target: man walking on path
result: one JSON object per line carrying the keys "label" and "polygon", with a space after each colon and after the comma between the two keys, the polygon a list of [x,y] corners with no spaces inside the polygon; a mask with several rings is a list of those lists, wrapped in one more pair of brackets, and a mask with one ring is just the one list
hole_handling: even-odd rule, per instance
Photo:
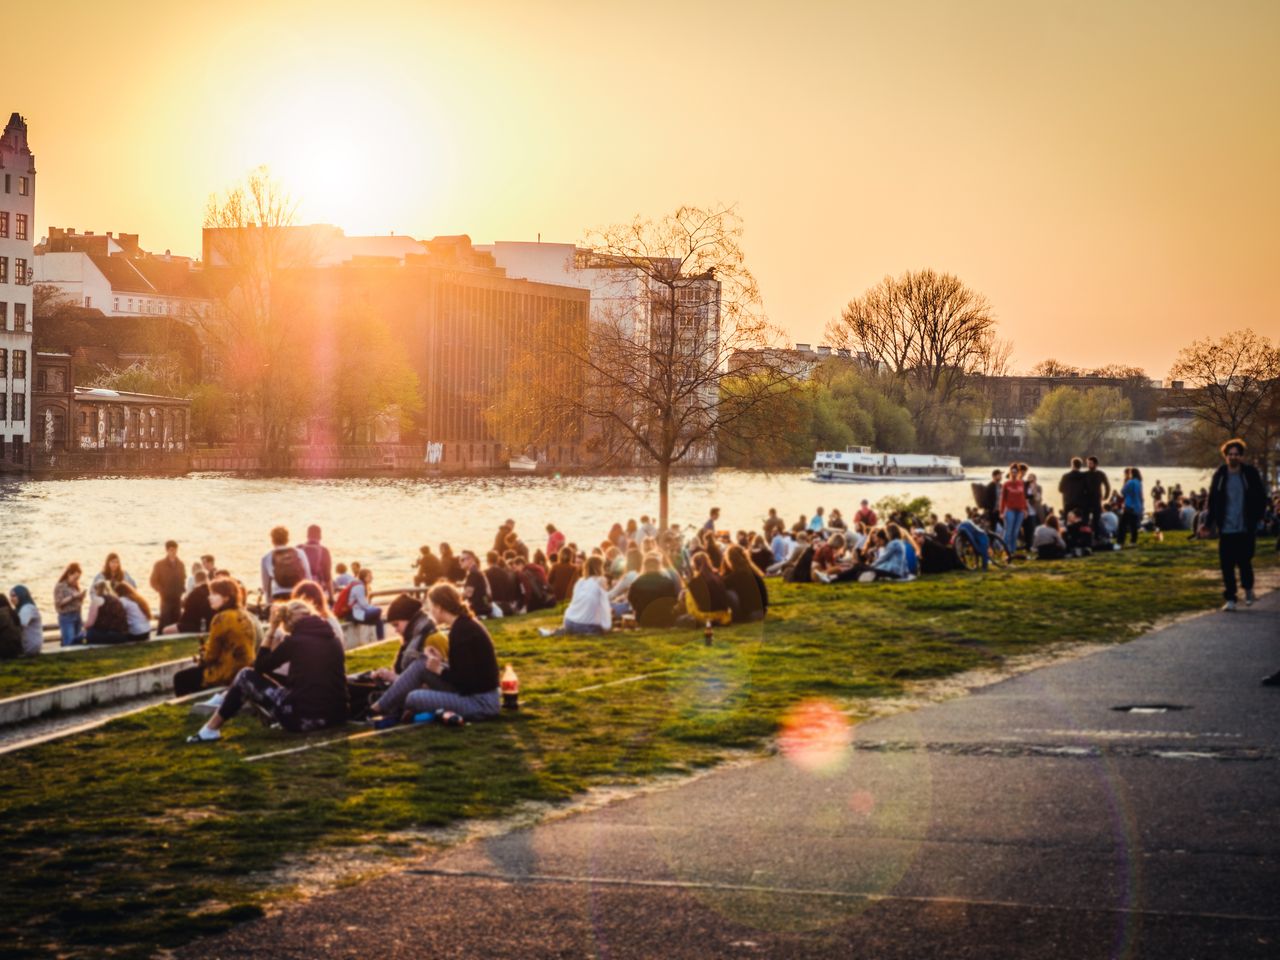
{"label": "man walking on path", "polygon": [[1084,484],[1087,495],[1088,522],[1094,532],[1095,540],[1104,528],[1101,521],[1103,503],[1110,497],[1111,489],[1107,475],[1098,468],[1099,462],[1097,456],[1089,456],[1087,460],[1087,469],[1084,473]]}
{"label": "man walking on path", "polygon": [[[1217,469],[1211,481],[1208,503],[1208,526],[1219,532],[1219,555],[1224,587],[1224,610],[1235,611],[1237,602],[1236,568],[1239,568],[1240,586],[1244,589],[1246,606],[1255,602],[1252,560],[1254,554],[1257,528],[1265,507],[1266,495],[1264,483],[1258,470],[1243,460],[1246,446],[1243,440],[1233,438],[1225,443],[1220,450],[1226,462]],[[1202,535],[1207,535],[1210,530],[1201,530]]]}
{"label": "man walking on path", "polygon": [[332,562],[330,551],[321,542],[321,528],[314,524],[307,528],[307,541],[298,547],[306,556],[311,573],[311,579],[319,585],[327,596],[333,597]]}
{"label": "man walking on path", "polygon": [[168,626],[179,621],[181,610],[181,604],[186,582],[186,572],[184,563],[178,558],[178,543],[170,539],[165,545],[166,556],[154,564],[149,585],[159,594],[161,602],[159,611],[157,632],[162,632]]}

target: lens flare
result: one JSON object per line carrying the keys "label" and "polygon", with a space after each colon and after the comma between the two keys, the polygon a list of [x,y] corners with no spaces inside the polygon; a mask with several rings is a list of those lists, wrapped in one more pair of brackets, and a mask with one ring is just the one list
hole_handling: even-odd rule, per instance
{"label": "lens flare", "polygon": [[794,707],[784,716],[779,741],[782,753],[788,760],[807,772],[830,775],[842,769],[847,761],[853,734],[851,722],[837,707],[828,701],[814,700],[802,702]]}

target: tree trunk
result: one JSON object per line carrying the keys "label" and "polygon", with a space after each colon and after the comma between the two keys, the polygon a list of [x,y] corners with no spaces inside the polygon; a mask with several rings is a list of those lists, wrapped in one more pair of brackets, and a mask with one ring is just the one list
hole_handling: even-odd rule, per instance
{"label": "tree trunk", "polygon": [[670,464],[662,461],[659,465],[659,532],[666,531],[669,525],[669,490]]}

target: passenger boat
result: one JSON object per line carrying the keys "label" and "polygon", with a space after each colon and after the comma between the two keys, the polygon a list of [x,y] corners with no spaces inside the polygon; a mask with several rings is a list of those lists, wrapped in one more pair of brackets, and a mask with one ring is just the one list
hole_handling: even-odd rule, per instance
{"label": "passenger boat", "polygon": [[855,446],[842,451],[821,451],[816,454],[813,469],[813,479],[825,482],[869,482],[890,480],[912,482],[931,482],[960,480],[964,478],[964,470],[959,457],[934,455],[873,453],[869,447]]}
{"label": "passenger boat", "polygon": [[537,470],[538,464],[536,460],[527,456],[521,455],[509,459],[508,464],[509,470],[520,472],[532,472]]}

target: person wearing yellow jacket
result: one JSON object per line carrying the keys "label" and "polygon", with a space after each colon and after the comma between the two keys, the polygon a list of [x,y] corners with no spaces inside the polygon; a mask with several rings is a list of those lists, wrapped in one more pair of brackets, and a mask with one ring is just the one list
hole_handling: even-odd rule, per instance
{"label": "person wearing yellow jacket", "polygon": [[254,657],[257,632],[249,614],[243,608],[241,592],[237,583],[228,577],[214,579],[209,588],[209,603],[214,614],[195,666],[179,671],[174,677],[175,696],[184,696],[202,689],[226,685],[232,681],[240,670],[251,665]]}

